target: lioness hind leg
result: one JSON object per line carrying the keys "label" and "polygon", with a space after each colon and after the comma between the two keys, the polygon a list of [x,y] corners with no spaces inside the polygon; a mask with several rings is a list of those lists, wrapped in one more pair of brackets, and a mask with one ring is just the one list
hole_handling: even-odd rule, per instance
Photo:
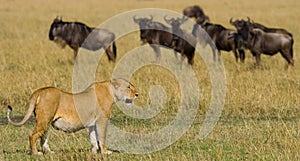
{"label": "lioness hind leg", "polygon": [[50,150],[50,148],[48,144],[47,136],[48,134],[48,130],[46,131],[45,132],[42,136],[40,142],[42,149],[43,147],[43,152],[46,153],[48,152],[53,154],[54,152]]}
{"label": "lioness hind leg", "polygon": [[36,145],[36,143],[37,139],[38,139],[43,135],[45,131],[40,131],[36,129],[38,128],[35,128],[31,135],[29,137],[30,145],[32,154],[36,154],[40,155],[44,153],[40,152],[38,152]]}
{"label": "lioness hind leg", "polygon": [[46,141],[46,138],[47,134],[45,135],[46,132],[48,128],[48,121],[46,120],[41,121],[37,115],[36,118],[36,124],[34,129],[32,133],[29,137],[30,144],[31,150],[33,154],[44,154],[40,152],[38,152],[36,145],[36,143],[37,139],[41,138],[41,142],[43,145]]}

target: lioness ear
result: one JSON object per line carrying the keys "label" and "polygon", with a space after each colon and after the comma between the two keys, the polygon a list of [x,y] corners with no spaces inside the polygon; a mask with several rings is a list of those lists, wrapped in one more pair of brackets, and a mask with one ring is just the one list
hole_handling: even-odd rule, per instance
{"label": "lioness ear", "polygon": [[113,79],[111,80],[111,84],[112,84],[114,88],[119,88],[120,84],[117,80]]}

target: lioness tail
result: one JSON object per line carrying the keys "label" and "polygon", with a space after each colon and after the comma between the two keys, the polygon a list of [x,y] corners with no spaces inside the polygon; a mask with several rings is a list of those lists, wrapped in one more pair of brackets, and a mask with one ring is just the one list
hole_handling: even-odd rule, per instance
{"label": "lioness tail", "polygon": [[30,104],[26,114],[21,122],[16,122],[12,121],[10,117],[10,113],[12,112],[12,108],[9,104],[8,107],[7,118],[10,123],[16,126],[20,126],[27,122],[28,120],[31,116],[35,108],[35,106],[38,100],[39,94],[40,93],[34,93],[31,97]]}

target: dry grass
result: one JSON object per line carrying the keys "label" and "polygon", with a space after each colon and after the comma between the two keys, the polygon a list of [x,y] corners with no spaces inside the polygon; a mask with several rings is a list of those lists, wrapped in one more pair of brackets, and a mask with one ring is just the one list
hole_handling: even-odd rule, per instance
{"label": "dry grass", "polygon": [[[300,160],[300,74],[299,37],[300,27],[298,21],[299,10],[300,6],[297,0],[279,1],[281,0],[245,1],[234,0],[226,1],[211,0],[201,1],[172,1],[168,0],[152,1],[135,0],[102,2],[98,0],[87,1],[60,1],[56,0],[49,2],[34,0],[26,1],[14,1],[0,0],[1,4],[0,9],[0,78],[1,82],[0,101],[9,103],[14,106],[14,116],[23,116],[26,110],[31,92],[40,87],[47,86],[55,86],[66,91],[71,91],[73,66],[72,52],[68,47],[63,50],[48,40],[48,30],[54,17],[61,15],[68,21],[82,21],[92,26],[96,26],[110,17],[128,10],[152,7],[165,8],[181,12],[183,8],[190,5],[199,4],[210,17],[211,21],[231,28],[228,22],[230,17],[239,18],[250,17],[257,21],[270,26],[286,28],[293,33],[295,41],[294,48],[295,67],[285,72],[284,68],[285,62],[279,54],[273,57],[262,56],[262,69],[254,69],[250,52],[246,53],[246,64],[235,63],[232,53],[223,52],[222,55],[226,70],[227,84],[227,93],[225,106],[221,118],[212,133],[205,139],[197,139],[210,99],[211,91],[210,78],[201,58],[197,56],[194,69],[198,78],[202,93],[198,115],[189,131],[175,143],[160,151],[148,154],[140,155],[117,153],[108,156],[94,155],[89,152],[90,147],[86,130],[73,134],[67,134],[50,129],[50,145],[57,154],[41,156],[29,156],[28,136],[33,128],[33,121],[22,127],[14,127],[5,121],[6,107],[1,104],[0,109],[0,160],[93,160],[97,159],[108,160]],[[138,120],[126,116],[116,108],[112,114],[112,121],[118,126],[132,132],[145,133],[163,127],[171,121],[176,113],[179,98],[176,81],[164,81],[173,80],[173,76],[167,71],[158,67],[141,68],[133,77],[132,81],[141,90],[141,96],[137,101],[138,105],[149,103],[148,90],[151,85],[160,84],[165,88],[169,97],[166,105],[159,115],[149,120]],[[118,61],[127,52],[136,47],[140,46],[138,39],[138,33],[133,33],[117,41],[118,53]],[[110,79],[114,65],[107,62],[106,56],[101,60],[100,65],[106,68],[97,71],[96,80]]]}

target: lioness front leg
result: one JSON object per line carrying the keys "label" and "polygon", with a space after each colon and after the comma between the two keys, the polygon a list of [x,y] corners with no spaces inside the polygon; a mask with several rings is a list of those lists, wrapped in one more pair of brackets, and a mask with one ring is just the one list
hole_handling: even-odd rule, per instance
{"label": "lioness front leg", "polygon": [[[106,117],[100,117],[96,122],[96,132],[99,146],[102,154],[112,154],[112,151],[106,149],[105,146],[106,135],[108,122],[108,118]],[[100,140],[98,139],[99,137],[100,139]]]}
{"label": "lioness front leg", "polygon": [[92,145],[92,151],[93,153],[97,153],[99,149],[98,142],[97,140],[98,140],[96,134],[96,127],[94,126],[93,126],[89,127],[89,129],[90,141]]}

